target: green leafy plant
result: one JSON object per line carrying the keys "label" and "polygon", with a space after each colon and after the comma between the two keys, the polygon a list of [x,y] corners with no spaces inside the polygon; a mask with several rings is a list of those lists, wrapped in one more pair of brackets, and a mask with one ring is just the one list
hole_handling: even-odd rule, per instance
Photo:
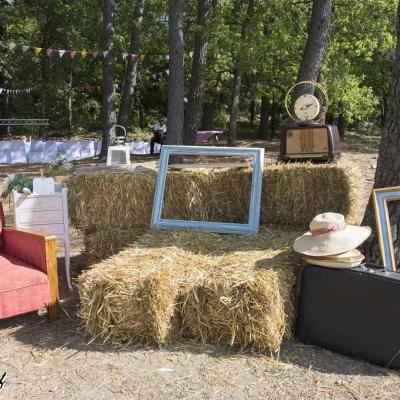
{"label": "green leafy plant", "polygon": [[52,162],[46,170],[45,169],[44,175],[47,177],[53,177],[63,175],[65,175],[69,173],[73,167],[73,166],[66,158],[64,154],[59,154],[56,161]]}
{"label": "green leafy plant", "polygon": [[6,184],[6,189],[2,192],[1,197],[3,198],[7,198],[7,197],[12,190],[15,190],[20,193],[28,193],[32,192],[33,188],[33,183],[32,179],[22,175],[18,175],[12,174],[7,176],[4,180],[5,186]]}

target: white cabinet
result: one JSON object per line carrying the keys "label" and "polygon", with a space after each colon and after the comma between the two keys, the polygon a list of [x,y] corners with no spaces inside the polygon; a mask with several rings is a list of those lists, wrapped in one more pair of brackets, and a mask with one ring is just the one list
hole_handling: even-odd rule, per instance
{"label": "white cabinet", "polygon": [[70,277],[70,241],[68,217],[67,189],[64,185],[55,184],[55,193],[43,195],[39,195],[33,194],[29,196],[13,191],[12,196],[14,216],[14,222],[16,226],[25,229],[36,230],[55,235],[59,239],[63,240],[65,253],[65,265],[68,284],[69,288],[72,289]]}

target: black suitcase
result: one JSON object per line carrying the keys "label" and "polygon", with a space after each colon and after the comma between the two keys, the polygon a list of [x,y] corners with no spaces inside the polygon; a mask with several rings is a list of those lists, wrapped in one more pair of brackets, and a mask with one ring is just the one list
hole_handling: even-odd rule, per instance
{"label": "black suitcase", "polygon": [[302,342],[315,345],[350,356],[368,361],[385,367],[400,369],[400,273],[393,272],[387,273],[372,266],[360,267],[349,269],[337,269],[307,265],[303,268],[298,310],[298,317],[296,327],[296,334]]}

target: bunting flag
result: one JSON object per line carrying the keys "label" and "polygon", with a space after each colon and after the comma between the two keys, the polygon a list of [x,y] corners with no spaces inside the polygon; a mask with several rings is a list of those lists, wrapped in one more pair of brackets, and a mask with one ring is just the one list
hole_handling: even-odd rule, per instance
{"label": "bunting flag", "polygon": [[30,87],[32,88],[18,89],[14,89],[0,88],[0,95],[4,94],[4,95],[8,96],[12,96],[17,95],[31,93],[37,87]]}
{"label": "bunting flag", "polygon": [[[66,53],[70,56],[71,60],[75,58],[78,53],[82,59],[87,59],[89,55],[96,59],[100,53],[105,59],[110,53],[113,58],[117,58],[121,57],[125,62],[129,56],[132,60],[136,60],[138,57],[141,62],[146,60],[150,61],[154,59],[161,61],[164,60],[169,60],[169,54],[157,54],[143,53],[137,54],[133,53],[129,53],[111,50],[106,50],[100,52],[96,50],[74,50],[56,49],[46,48],[31,46],[24,44],[18,44],[12,41],[7,42],[0,42],[0,46],[1,45],[7,46],[9,50],[13,50],[19,47],[24,55],[29,49],[33,50],[35,55],[38,56],[42,53],[47,55],[49,58],[55,51],[61,59]],[[191,51],[190,56],[192,57],[193,53]]]}

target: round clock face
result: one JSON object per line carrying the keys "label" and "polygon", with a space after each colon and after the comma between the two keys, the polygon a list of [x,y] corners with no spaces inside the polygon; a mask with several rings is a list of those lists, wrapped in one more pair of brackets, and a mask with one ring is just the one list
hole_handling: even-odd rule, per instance
{"label": "round clock face", "polygon": [[318,100],[314,95],[308,94],[304,94],[297,99],[294,106],[294,111],[296,116],[302,121],[307,121],[312,120],[317,117],[320,111],[320,104]]}

